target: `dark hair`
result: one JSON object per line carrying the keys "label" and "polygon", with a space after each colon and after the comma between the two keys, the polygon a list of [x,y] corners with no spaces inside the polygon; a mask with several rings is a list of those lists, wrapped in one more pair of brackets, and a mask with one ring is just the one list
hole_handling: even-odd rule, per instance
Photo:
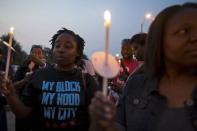
{"label": "dark hair", "polygon": [[31,54],[34,48],[38,48],[42,50],[43,50],[41,45],[32,45],[31,50],[30,48],[30,52]]}
{"label": "dark hair", "polygon": [[128,44],[130,43],[130,39],[123,39],[121,42],[121,46],[125,46],[123,45]]}
{"label": "dark hair", "polygon": [[77,44],[77,51],[79,55],[79,56],[76,57],[75,63],[76,63],[80,60],[81,60],[83,56],[83,52],[85,44],[85,42],[83,38],[82,38],[77,34],[76,34],[72,31],[65,28],[61,28],[63,29],[58,30],[56,34],[53,35],[51,40],[50,40],[52,47],[52,51],[54,48],[55,42],[58,36],[65,33],[73,36],[73,37]]}
{"label": "dark hair", "polygon": [[166,23],[178,12],[184,9],[189,8],[196,8],[197,10],[197,4],[195,3],[186,3],[182,5],[176,5],[165,8],[164,10],[160,12],[152,23],[149,29],[147,40],[147,42],[145,52],[145,72],[146,76],[152,78],[156,78],[160,79],[161,78],[165,71],[164,58],[163,45],[164,35],[164,31],[166,27]]}
{"label": "dark hair", "polygon": [[130,42],[131,46],[134,41],[135,43],[141,45],[139,46],[144,46],[146,42],[147,34],[148,33],[138,33],[140,34],[136,34],[132,36],[130,40]]}

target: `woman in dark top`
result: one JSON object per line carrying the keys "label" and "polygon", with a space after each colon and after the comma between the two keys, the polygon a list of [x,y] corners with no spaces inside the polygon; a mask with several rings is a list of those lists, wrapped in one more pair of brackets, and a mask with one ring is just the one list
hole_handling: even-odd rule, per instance
{"label": "woman in dark top", "polygon": [[133,35],[130,40],[130,44],[132,49],[133,49],[133,53],[138,61],[139,61],[140,64],[139,65],[135,70],[134,72],[133,70],[133,74],[132,72],[129,77],[133,77],[131,76],[138,74],[143,74],[144,72],[144,58],[145,50],[147,35],[147,33],[140,33]]}
{"label": "woman in dark top", "polygon": [[92,121],[91,128],[92,131],[100,130],[105,131],[121,130],[134,131],[197,131],[197,3],[188,3],[183,5],[174,5],[163,10],[155,19],[151,25],[148,34],[145,58],[145,74],[138,75],[131,77],[127,82],[123,96],[118,107],[117,113],[116,124],[114,121],[115,117],[115,109],[105,97],[101,93],[97,93],[90,106],[90,112]]}
{"label": "woman in dark top", "polygon": [[8,80],[3,79],[3,75],[1,75],[1,90],[5,95],[11,107],[15,114],[19,117],[24,117],[29,115],[33,112],[36,117],[34,129],[32,129],[38,131],[55,130],[67,130],[78,131],[80,130],[87,131],[89,126],[88,106],[93,95],[97,88],[94,79],[89,74],[85,74],[80,71],[74,67],[76,62],[82,58],[84,46],[84,41],[81,37],[70,30],[63,28],[56,33],[52,38],[51,42],[52,46],[53,55],[55,62],[54,66],[49,66],[43,69],[37,70],[31,77],[31,78],[23,92],[22,101],[19,100],[14,91],[12,83]]}
{"label": "woman in dark top", "polygon": [[[13,78],[14,87],[16,90],[20,98],[22,95],[22,93],[28,82],[31,74],[38,69],[46,67],[46,63],[44,61],[44,57],[43,50],[41,45],[32,45],[30,52],[30,55],[25,59],[23,63],[18,69],[15,74]],[[26,118],[20,118],[16,117],[15,124],[15,131],[30,131],[32,127],[33,125],[34,127],[34,121],[33,123],[34,116],[31,115]]]}

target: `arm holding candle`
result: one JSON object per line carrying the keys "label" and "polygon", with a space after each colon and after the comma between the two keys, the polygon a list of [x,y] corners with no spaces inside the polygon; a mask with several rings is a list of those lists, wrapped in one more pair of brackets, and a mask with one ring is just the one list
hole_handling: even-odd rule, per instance
{"label": "arm holding candle", "polygon": [[1,72],[0,77],[0,88],[1,92],[5,95],[6,98],[8,103],[10,106],[12,110],[15,114],[16,116],[21,118],[24,117],[28,116],[31,113],[32,109],[31,107],[28,107],[23,104],[23,103],[18,97],[13,86],[12,82],[8,79],[6,81],[5,76],[5,74]]}

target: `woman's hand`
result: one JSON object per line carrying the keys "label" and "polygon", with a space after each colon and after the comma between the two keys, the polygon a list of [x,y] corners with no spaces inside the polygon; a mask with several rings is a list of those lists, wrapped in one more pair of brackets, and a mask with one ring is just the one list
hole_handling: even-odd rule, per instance
{"label": "woman's hand", "polygon": [[89,112],[91,120],[91,124],[90,129],[92,130],[103,129],[108,130],[108,129],[113,127],[114,122],[114,118],[116,110],[116,108],[114,104],[112,104],[108,98],[101,93],[103,92],[97,92],[92,100],[92,101],[89,107]]}

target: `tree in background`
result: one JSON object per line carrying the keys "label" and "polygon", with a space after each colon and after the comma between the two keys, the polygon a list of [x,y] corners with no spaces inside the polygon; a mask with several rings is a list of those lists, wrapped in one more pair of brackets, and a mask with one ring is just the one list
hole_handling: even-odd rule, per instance
{"label": "tree in background", "polygon": [[[22,63],[27,56],[27,53],[23,50],[22,49],[22,48],[19,42],[14,38],[13,37],[13,41],[12,45],[13,47],[16,51],[17,52],[13,52],[13,59],[12,64],[18,65],[22,64]],[[2,50],[2,51],[4,58],[2,59],[6,60],[7,54],[7,46],[5,46],[1,41],[0,43],[0,47]],[[9,43],[9,35],[7,34],[5,34],[1,36],[0,39],[8,43]]]}
{"label": "tree in background", "polygon": [[47,62],[48,63],[52,63],[53,59],[52,61],[52,52],[50,48],[46,47],[44,47],[43,50],[45,57],[45,58]]}
{"label": "tree in background", "polygon": [[[22,47],[18,41],[14,38],[13,37],[13,41],[12,45],[13,47],[16,51],[17,52],[13,52],[13,59],[12,64],[17,65],[21,65],[25,59],[25,57],[26,59],[28,55],[27,54],[23,49],[22,51]],[[47,63],[52,63],[52,52],[50,48],[46,47],[44,47],[43,50]],[[0,47],[2,50],[3,58],[6,62],[7,54],[7,46],[5,45],[0,41]],[[1,36],[0,39],[8,43],[9,43],[9,35],[7,34],[5,34]]]}

